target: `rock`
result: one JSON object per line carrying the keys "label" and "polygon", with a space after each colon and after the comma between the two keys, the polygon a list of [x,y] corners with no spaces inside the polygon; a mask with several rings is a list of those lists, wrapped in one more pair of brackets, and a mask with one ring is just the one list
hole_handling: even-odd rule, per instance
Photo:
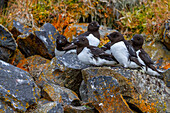
{"label": "rock", "polygon": [[164,78],[163,76],[164,80],[164,81],[167,87],[170,88],[170,68],[165,72],[163,74]]}
{"label": "rock", "polygon": [[61,105],[69,105],[73,102],[72,101],[76,100],[80,100],[79,99],[76,93],[72,91],[71,90],[64,87],[61,87],[61,86],[49,83],[45,85],[44,86],[42,89],[42,96],[48,100],[51,101],[57,101],[61,103],[63,104]]}
{"label": "rock", "polygon": [[69,53],[71,54],[65,54],[61,57],[54,57],[51,61],[47,66],[47,69],[43,70],[43,71],[40,76],[37,80],[36,83],[39,85],[37,86],[43,87],[43,85],[46,81],[50,81],[51,83],[58,84],[63,87],[64,87],[68,88],[72,90],[78,94],[79,94],[79,87],[82,81],[81,69],[88,67],[89,66],[82,63],[78,60],[77,55],[75,54]]}
{"label": "rock", "polygon": [[146,42],[145,44],[144,42],[143,48],[149,55],[154,62],[157,68],[164,68],[165,66],[170,64],[170,59],[169,61],[170,57],[170,51],[168,51],[162,43],[158,42],[153,42],[155,43],[150,42]]}
{"label": "rock", "polygon": [[143,74],[143,72],[139,70],[135,69],[125,69],[117,67],[107,68],[109,67],[92,67],[94,68],[89,68],[82,70],[82,74],[85,84],[84,86],[83,82],[80,88],[80,94],[82,98],[82,100],[87,102],[87,99],[89,102],[89,95],[88,84],[85,82],[95,77],[102,76],[107,76],[116,78],[119,84],[119,88],[122,95],[128,104],[131,109],[136,112],[140,111],[145,112],[164,112],[162,111],[166,109],[166,107],[165,103],[167,102],[167,98],[169,94],[167,92],[167,88],[162,80],[159,79],[152,76],[146,75],[148,74]]}
{"label": "rock", "polygon": [[16,112],[4,102],[0,100],[0,112],[3,113],[18,113]]}
{"label": "rock", "polygon": [[164,25],[164,31],[162,39],[163,44],[167,47],[168,50],[170,50],[170,20],[166,20],[165,24]]}
{"label": "rock", "polygon": [[21,53],[19,49],[16,49],[13,55],[10,57],[9,62],[11,64],[15,66],[17,66],[19,62],[25,58],[25,56]]}
{"label": "rock", "polygon": [[45,23],[40,29],[46,31],[48,37],[53,43],[55,46],[55,42],[58,35],[61,35],[59,33],[53,25],[49,23]]}
{"label": "rock", "polygon": [[37,36],[44,44],[48,50],[48,52],[51,56],[55,56],[54,53],[55,46],[52,41],[51,39],[50,41],[50,37],[49,39],[48,35],[46,31],[35,31],[36,38]]}
{"label": "rock", "polygon": [[17,66],[18,67],[24,70],[29,72],[32,77],[36,80],[37,80],[37,79],[40,75],[41,72],[47,68],[47,64],[51,61],[49,60],[44,58],[38,55],[34,55],[34,56],[29,57],[25,59],[21,60]]}
{"label": "rock", "polygon": [[39,100],[37,105],[36,110],[32,110],[28,112],[35,113],[64,113],[64,110],[62,104],[58,102],[57,101],[53,102],[46,100],[43,99]]}
{"label": "rock", "polygon": [[21,35],[26,34],[30,34],[32,32],[32,28],[28,28],[28,27],[20,23],[19,21],[13,20],[12,25],[11,24],[10,28],[11,26],[10,31],[13,35],[16,40],[18,36]]}
{"label": "rock", "polygon": [[48,49],[47,49],[45,44],[44,44],[42,40],[37,37],[32,33],[25,35],[19,35],[17,39],[18,46],[20,50],[25,56],[26,57],[32,56],[35,55],[40,55],[45,58],[50,59],[53,57],[49,52],[48,54]]}
{"label": "rock", "polygon": [[[109,113],[118,112],[132,112],[131,110],[125,101],[120,93],[120,89],[118,81],[114,77],[110,76],[105,76],[105,74],[98,72],[97,68],[89,68],[82,70],[84,81],[87,87],[87,93],[88,97],[87,98],[88,102],[92,103],[99,112],[111,112]],[[90,75],[85,75],[85,73],[90,73]],[[82,91],[80,87],[80,94],[82,94]],[[84,100],[83,97],[82,100]]]}
{"label": "rock", "polygon": [[0,60],[0,79],[1,77],[0,86],[0,100],[5,101],[3,102],[8,103],[8,105],[12,107],[15,111],[24,112],[26,111],[28,107],[32,105],[37,103],[37,101],[40,97],[40,90],[34,82],[32,78],[31,79],[30,74],[23,70],[5,62]]}
{"label": "rock", "polygon": [[8,30],[7,28],[6,28],[2,25],[0,25],[0,52],[1,56],[0,54],[0,60],[2,60],[8,62],[9,59],[12,54],[13,54],[17,47],[16,41],[14,39],[12,35]]}
{"label": "rock", "polygon": [[64,113],[98,113],[97,109],[96,111],[92,106],[92,108],[88,106],[83,105],[85,106],[77,106],[67,105],[69,106],[65,106],[64,109]]}

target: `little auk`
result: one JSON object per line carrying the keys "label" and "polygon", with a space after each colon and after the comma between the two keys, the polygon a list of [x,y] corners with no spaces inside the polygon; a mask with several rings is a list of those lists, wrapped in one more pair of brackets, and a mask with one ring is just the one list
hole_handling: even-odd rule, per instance
{"label": "little auk", "polygon": [[[94,46],[89,45],[89,40],[84,36],[79,36],[79,37],[73,40],[74,45],[78,46],[77,47],[76,49],[77,51],[77,55],[79,60],[84,63],[86,64],[98,66],[105,65],[110,65],[112,66],[117,63],[116,59],[111,55],[110,54],[106,54],[102,49]],[[69,46],[65,48],[66,49],[70,48],[69,47]]]}
{"label": "little auk", "polygon": [[112,32],[111,34],[107,35],[107,36],[111,42],[111,45],[110,50],[112,54],[119,63],[119,64],[124,66],[126,69],[126,67],[133,68],[139,68],[140,66],[140,69],[142,65],[143,66],[138,60],[136,53],[134,49],[131,44],[126,41],[123,36],[120,32]]}
{"label": "little auk", "polygon": [[73,51],[75,51],[70,49],[69,51],[65,50],[63,50],[63,47],[65,47],[71,44],[71,43],[67,41],[66,37],[62,35],[59,35],[56,39],[56,43],[55,52],[55,56],[62,56],[64,53]]}
{"label": "little auk", "polygon": [[[100,43],[100,37],[99,30],[100,24],[99,26],[98,22],[94,21],[90,23],[89,24],[87,28],[87,31],[82,34],[81,34],[75,38],[77,38],[83,36],[84,36],[88,39],[89,43],[89,45],[96,46],[97,47]],[[72,43],[71,42],[72,48],[71,49],[75,48],[76,50],[76,45],[75,45]]]}
{"label": "little auk", "polygon": [[142,68],[147,74],[152,75],[156,75],[158,76],[162,73],[161,72],[157,70],[154,66],[154,63],[150,57],[145,51],[142,47],[144,42],[144,40],[143,36],[139,34],[135,34],[132,38],[131,40],[132,44],[132,45],[134,48],[137,54],[138,59],[140,63],[144,65],[144,67]]}

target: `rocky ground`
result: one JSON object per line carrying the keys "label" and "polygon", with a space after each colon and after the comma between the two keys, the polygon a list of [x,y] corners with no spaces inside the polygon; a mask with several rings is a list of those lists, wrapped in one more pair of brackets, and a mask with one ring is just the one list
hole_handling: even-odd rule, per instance
{"label": "rocky ground", "polygon": [[[126,113],[130,112],[139,113],[149,112],[153,113],[157,112],[161,113],[170,112],[170,96],[169,84],[170,76],[170,70],[166,68],[169,66],[169,52],[162,44],[158,43],[151,44],[150,42],[145,42],[145,49],[156,63],[156,67],[166,69],[166,72],[162,75],[161,79],[157,77],[148,75],[137,69],[126,69],[118,66],[108,67],[105,66],[101,67],[96,67],[83,64],[79,61],[76,55],[72,53],[63,55],[62,57],[54,57],[55,38],[59,35],[54,26],[49,23],[44,24],[42,27],[36,30],[23,25],[13,19],[13,22],[9,29],[9,30],[1,25],[0,26],[0,103],[0,112],[11,113],[21,112],[42,113],[64,113],[115,113],[119,112]],[[105,30],[100,30],[101,36],[102,38],[107,33],[112,31]],[[75,29],[78,34],[83,29]],[[76,24],[72,27],[78,28]]]}

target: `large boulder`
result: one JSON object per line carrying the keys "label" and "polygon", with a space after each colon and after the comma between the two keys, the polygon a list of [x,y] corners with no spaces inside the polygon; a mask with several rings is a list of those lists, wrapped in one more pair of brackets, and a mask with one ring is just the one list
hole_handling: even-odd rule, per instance
{"label": "large boulder", "polygon": [[1,77],[0,86],[0,100],[4,101],[4,102],[10,106],[16,111],[18,111],[23,112],[27,110],[27,108],[34,104],[36,104],[38,99],[40,98],[40,90],[34,82],[32,78],[31,78],[29,73],[19,68],[15,67],[12,65],[5,62],[1,60],[0,61],[0,79]]}
{"label": "large boulder", "polygon": [[10,57],[14,52],[16,50],[17,46],[15,39],[14,39],[12,34],[9,32],[7,28],[6,28],[2,25],[0,25],[0,60],[2,60],[8,62]]}
{"label": "large boulder", "polygon": [[166,108],[166,104],[168,101],[168,89],[163,81],[156,77],[145,74],[141,71],[136,69],[127,69],[116,67],[111,68],[105,67],[100,67],[94,68],[96,67],[92,68],[89,68],[82,70],[83,79],[85,83],[81,85],[80,90],[80,94],[82,98],[82,100],[87,101],[85,102],[89,101],[89,91],[87,81],[95,77],[102,76],[106,76],[113,77],[118,81],[119,85],[120,92],[123,97],[126,101],[130,108],[136,112],[154,112],[158,111],[159,112],[163,112]]}
{"label": "large boulder", "polygon": [[84,102],[88,102],[92,103],[99,112],[122,112],[126,111],[128,113],[128,112],[132,112],[131,110],[123,98],[121,93],[119,83],[115,76],[111,74],[109,71],[110,68],[100,67],[91,67],[83,70],[82,71],[82,72],[84,83],[82,81],[82,84],[80,88],[80,94]]}
{"label": "large boulder", "polygon": [[30,109],[29,112],[34,113],[64,113],[64,110],[62,104],[56,101],[54,102],[43,99],[41,99],[40,101],[39,99],[36,109]]}
{"label": "large boulder", "polygon": [[61,103],[63,105],[69,105],[75,100],[79,101],[79,99],[76,93],[71,90],[64,87],[61,87],[61,86],[49,83],[45,85],[44,86],[42,89],[42,96],[48,100],[51,101],[57,101]]}
{"label": "large boulder", "polygon": [[16,112],[12,109],[12,108],[7,105],[7,103],[6,103],[1,100],[0,101],[0,112],[3,113],[18,113]]}
{"label": "large boulder", "polygon": [[25,59],[25,56],[21,53],[22,52],[18,49],[17,48],[11,57],[10,56],[9,63],[16,66],[17,64],[18,66],[18,64],[21,60]]}
{"label": "large boulder", "polygon": [[32,33],[28,34],[20,35],[17,37],[17,41],[18,47],[20,50],[25,56],[26,57],[32,56],[35,55],[40,55],[45,58],[50,59],[53,57],[49,52],[48,54],[48,50],[46,46],[43,42],[42,40]]}
{"label": "large boulder", "polygon": [[19,21],[13,20],[13,21],[9,27],[11,28],[9,29],[10,31],[13,35],[16,40],[19,35],[28,34],[32,32],[32,28],[27,27],[27,26],[20,23]]}
{"label": "large boulder", "polygon": [[40,76],[41,72],[47,68],[47,64],[51,61],[49,60],[44,58],[39,55],[36,55],[29,57],[22,60],[18,63],[17,67],[18,67],[30,73],[30,74],[34,79],[35,80]]}
{"label": "large boulder", "polygon": [[37,85],[40,85],[38,86],[43,87],[43,84],[47,82],[45,81],[50,81],[51,83],[58,84],[63,87],[69,88],[70,89],[74,91],[78,94],[79,94],[79,88],[82,81],[81,69],[88,67],[89,66],[82,63],[78,60],[77,55],[73,53],[68,53],[70,54],[65,54],[61,57],[54,57],[48,65],[47,63],[47,68],[43,70],[39,77],[36,81]]}

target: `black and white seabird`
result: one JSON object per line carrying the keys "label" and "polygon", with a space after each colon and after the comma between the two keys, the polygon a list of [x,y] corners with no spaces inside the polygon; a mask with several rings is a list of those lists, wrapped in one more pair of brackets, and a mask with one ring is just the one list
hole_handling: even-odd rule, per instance
{"label": "black and white seabird", "polygon": [[[71,43],[67,41],[66,37],[62,35],[59,35],[56,39],[56,43],[55,52],[55,56],[62,56],[64,53],[69,52],[67,50],[63,50],[63,48],[71,44]],[[75,51],[71,49],[69,51],[72,52],[70,51]]]}
{"label": "black and white seabird", "polygon": [[138,61],[136,53],[134,49],[131,44],[126,41],[123,36],[120,32],[114,32],[112,33],[108,35],[107,35],[110,41],[111,41],[111,45],[110,49],[112,54],[119,63],[119,64],[124,66],[126,69],[126,67],[133,68],[138,68],[142,66],[144,66]]}
{"label": "black and white seabird", "polygon": [[[81,34],[75,38],[77,38],[83,36],[84,36],[88,39],[89,43],[89,45],[96,46],[97,47],[100,43],[100,35],[99,30],[100,24],[99,26],[98,22],[94,21],[90,23],[89,24],[87,28],[87,31],[82,34]],[[73,46],[72,47],[72,48],[76,48],[76,45],[75,45]]]}
{"label": "black and white seabird", "polygon": [[90,45],[98,47],[97,46],[99,45],[100,41],[100,35],[99,30],[100,24],[99,26],[98,22],[94,21],[90,23],[89,24],[87,28],[87,31],[84,33],[79,35],[78,37],[81,36],[86,36],[87,40],[88,38],[89,44]]}
{"label": "black and white seabird", "polygon": [[144,42],[144,40],[143,36],[139,35],[141,34],[137,34],[133,36],[131,40],[133,48],[135,49],[138,59],[141,64],[145,65],[145,66],[141,68],[148,74],[151,75],[155,75],[159,76],[161,73],[161,72],[157,70],[154,66],[154,63],[150,57],[145,51],[142,47]]}
{"label": "black and white seabird", "polygon": [[89,43],[88,39],[84,36],[81,36],[75,39],[74,40],[73,42],[76,46],[77,44],[77,53],[78,59],[82,62],[86,64],[99,66],[104,65],[112,65],[112,66],[117,63],[116,59],[113,59],[115,58],[111,55],[107,54],[100,48],[93,46],[89,45]]}

